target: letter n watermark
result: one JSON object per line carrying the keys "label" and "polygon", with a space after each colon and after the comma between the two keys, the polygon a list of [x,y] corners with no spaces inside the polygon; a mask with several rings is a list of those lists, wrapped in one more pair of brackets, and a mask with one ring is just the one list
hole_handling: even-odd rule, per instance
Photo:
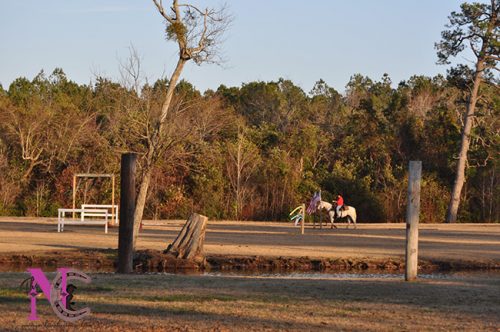
{"label": "letter n watermark", "polygon": [[84,273],[70,268],[57,268],[57,275],[51,284],[40,268],[29,268],[28,271],[31,275],[31,288],[29,294],[31,302],[31,312],[28,318],[30,320],[38,320],[37,311],[37,294],[38,296],[37,285],[42,291],[42,292],[48,300],[56,315],[61,319],[68,322],[74,322],[90,314],[90,308],[87,307],[79,310],[72,310],[67,304],[68,296],[70,295],[67,289],[67,283],[71,280],[77,280],[88,284],[91,282],[91,278]]}

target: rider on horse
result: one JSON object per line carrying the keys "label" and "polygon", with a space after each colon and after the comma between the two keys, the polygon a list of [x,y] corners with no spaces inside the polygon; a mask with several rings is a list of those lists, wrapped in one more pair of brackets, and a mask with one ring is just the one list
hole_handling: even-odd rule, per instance
{"label": "rider on horse", "polygon": [[336,212],[337,216],[340,216],[340,212],[342,207],[344,206],[344,202],[343,197],[339,194],[337,195],[336,206]]}

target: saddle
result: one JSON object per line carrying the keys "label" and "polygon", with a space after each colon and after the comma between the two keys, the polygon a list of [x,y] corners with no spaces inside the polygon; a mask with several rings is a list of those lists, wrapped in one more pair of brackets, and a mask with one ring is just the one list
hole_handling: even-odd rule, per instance
{"label": "saddle", "polygon": [[[340,211],[345,211],[350,207],[348,206],[344,204],[344,205],[341,206]],[[334,203],[332,209],[335,209],[335,205]]]}

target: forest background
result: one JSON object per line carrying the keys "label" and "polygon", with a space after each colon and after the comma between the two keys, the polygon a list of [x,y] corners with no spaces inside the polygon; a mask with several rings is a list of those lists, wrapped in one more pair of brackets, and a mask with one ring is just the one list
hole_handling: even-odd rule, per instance
{"label": "forest background", "polygon": [[[376,80],[359,74],[352,75],[343,92],[336,91],[321,79],[307,92],[286,78],[270,82],[256,81],[245,83],[238,87],[219,86],[217,90],[199,91],[185,79],[177,85],[166,137],[166,152],[154,170],[145,210],[145,219],[185,218],[193,210],[214,219],[285,220],[291,209],[302,203],[307,203],[315,191],[321,190],[323,199],[330,201],[339,193],[343,195],[347,204],[355,206],[361,222],[397,222],[403,220],[406,206],[407,170],[409,160],[423,160],[421,222],[444,222],[454,178],[462,125],[472,74],[470,68],[460,65],[449,70],[446,76],[427,77],[415,75],[395,85],[387,74]],[[144,82],[138,78],[139,57],[132,51],[129,61],[122,64],[122,78],[118,81],[98,76],[92,84],[76,84],[59,68],[48,74],[41,72],[31,80],[22,77],[15,80],[6,88],[0,87],[0,215],[56,216],[58,207],[70,207],[72,178],[75,173],[119,173],[120,154],[131,150],[144,155],[151,115],[159,112],[168,81]],[[498,82],[491,76],[485,78],[477,108],[465,182],[458,218],[460,222],[494,222],[500,220],[499,109]],[[97,179],[78,181],[77,203],[102,203],[110,201],[111,187],[106,181]]]}

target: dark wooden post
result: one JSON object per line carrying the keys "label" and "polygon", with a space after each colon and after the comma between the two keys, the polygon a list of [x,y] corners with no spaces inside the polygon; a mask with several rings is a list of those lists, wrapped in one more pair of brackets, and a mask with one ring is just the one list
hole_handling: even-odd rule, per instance
{"label": "dark wooden post", "polygon": [[422,163],[421,161],[410,161],[409,167],[408,190],[406,220],[406,257],[405,280],[408,281],[412,281],[417,278],[418,262],[418,231],[420,207],[420,187]]}
{"label": "dark wooden post", "polygon": [[134,217],[136,200],[135,177],[137,155],[133,153],[122,154],[121,162],[120,183],[120,209],[119,213],[120,217],[119,230],[118,253],[118,273],[131,273],[133,270],[133,253],[134,249],[133,245]]}

